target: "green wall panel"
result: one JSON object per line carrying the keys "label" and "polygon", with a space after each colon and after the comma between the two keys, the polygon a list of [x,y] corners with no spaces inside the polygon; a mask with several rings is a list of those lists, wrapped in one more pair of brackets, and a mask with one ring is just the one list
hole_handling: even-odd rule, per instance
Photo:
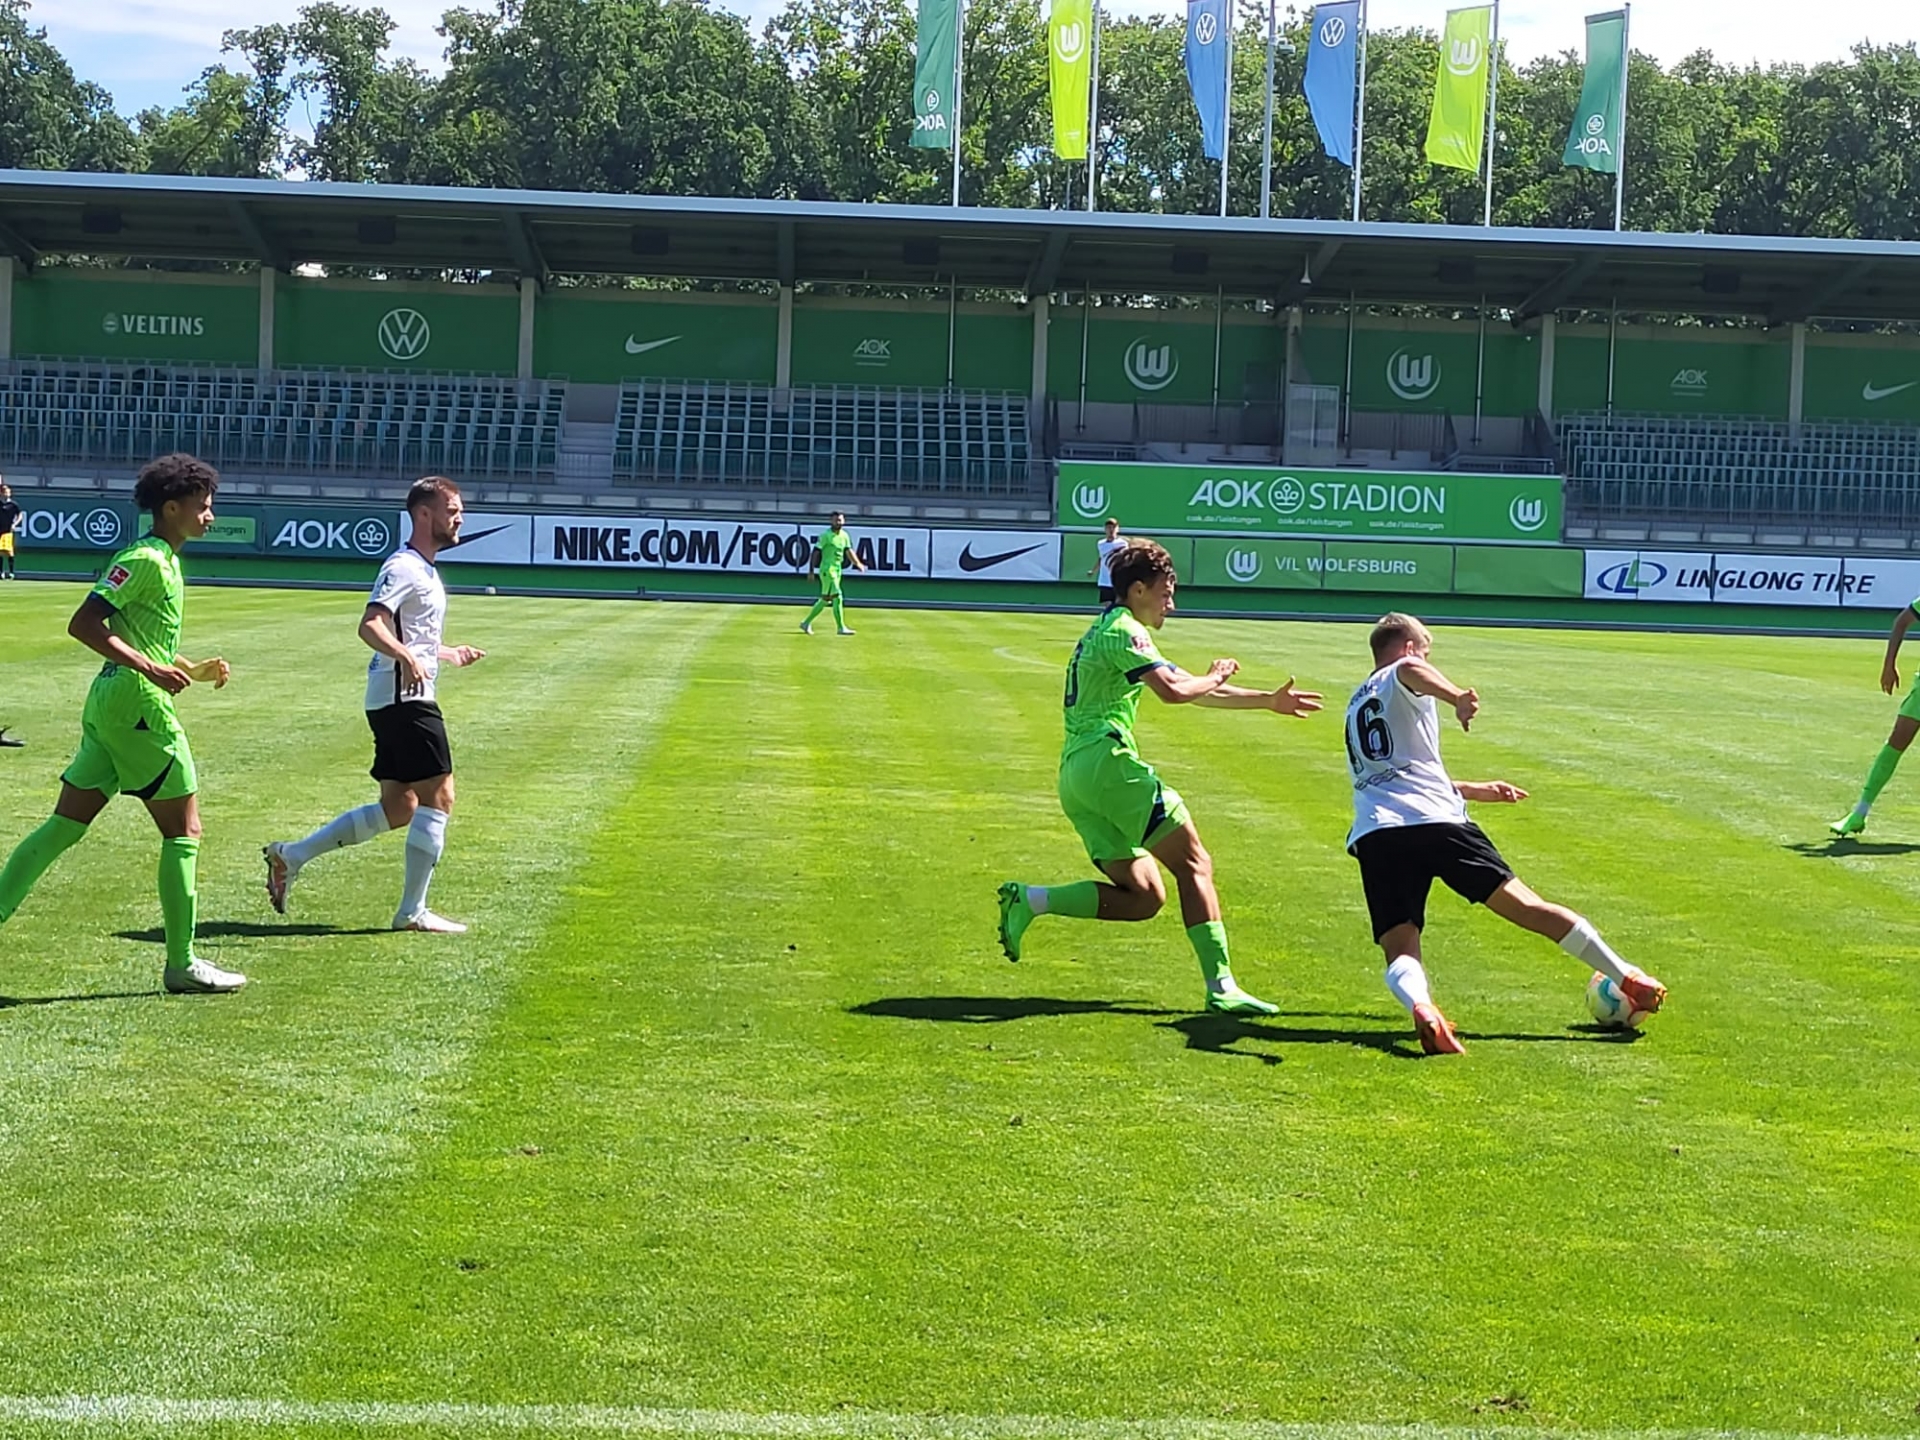
{"label": "green wall panel", "polygon": [[1911,337],[1831,337],[1809,334],[1806,347],[1804,417],[1808,419],[1859,419],[1910,424],[1920,423],[1920,343]]}
{"label": "green wall panel", "polygon": [[[1614,360],[1614,408],[1619,411],[1673,414],[1735,414],[1786,418],[1791,352],[1786,334],[1679,329],[1667,334],[1622,328]],[[1555,412],[1603,410],[1607,402],[1608,343],[1603,329],[1561,334],[1556,341]]]}
{"label": "green wall panel", "polygon": [[519,303],[518,292],[503,286],[445,287],[362,286],[292,279],[281,282],[276,295],[276,360],[279,365],[512,374],[517,370]]}
{"label": "green wall panel", "polygon": [[212,284],[195,278],[126,280],[100,277],[97,272],[42,271],[16,282],[13,351],[20,356],[81,356],[114,360],[138,360],[254,366],[259,358],[259,290],[257,280],[241,277]]}
{"label": "green wall panel", "polygon": [[1581,597],[1584,592],[1584,566],[1582,550],[1533,547],[1461,546],[1455,547],[1453,586],[1455,593],[1504,596]]}
{"label": "green wall panel", "polygon": [[841,308],[801,301],[794,305],[792,343],[792,377],[794,384],[837,384],[937,388],[946,385],[950,320],[945,306]]}
{"label": "green wall panel", "polygon": [[772,385],[776,378],[778,303],[770,297],[739,301],[731,297],[667,298],[649,292],[556,292],[542,296],[536,304],[534,366],[536,375],[564,375],[579,382],[612,383],[628,378],[716,380]]}
{"label": "green wall panel", "polygon": [[[1088,325],[1087,400],[1092,403],[1210,403],[1213,399],[1215,323],[1209,311],[1112,313],[1098,309]],[[1274,318],[1230,314],[1220,331],[1220,400],[1237,406],[1245,397],[1272,399],[1282,353],[1283,332]],[[1049,335],[1049,390],[1065,403],[1079,397],[1083,316],[1080,307],[1060,306],[1052,311]]]}

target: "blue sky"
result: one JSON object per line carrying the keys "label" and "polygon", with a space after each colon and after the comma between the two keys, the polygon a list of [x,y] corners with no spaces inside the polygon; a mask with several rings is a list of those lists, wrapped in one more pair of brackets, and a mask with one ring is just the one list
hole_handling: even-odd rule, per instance
{"label": "blue sky", "polygon": [[[44,28],[80,74],[107,86],[124,114],[152,104],[170,105],[205,66],[218,63],[221,31],[294,16],[300,0],[83,0],[39,0],[29,18]],[[1633,45],[1669,63],[1702,47],[1729,61],[1814,61],[1842,57],[1860,39],[1889,43],[1920,39],[1920,7],[1907,0],[1827,0],[1816,8],[1821,24],[1811,29],[1806,0],[1643,0],[1633,8]],[[1516,59],[1582,45],[1582,15],[1606,7],[1609,0],[1505,0],[1501,26]],[[442,44],[435,30],[444,0],[385,0],[384,8],[398,21],[394,50],[438,69]],[[1381,26],[1426,25],[1437,28],[1450,0],[1371,0],[1372,22]],[[718,0],[717,7],[745,14],[758,25],[780,8],[780,0]],[[1173,1],[1107,0],[1111,8],[1128,13],[1181,13]]]}

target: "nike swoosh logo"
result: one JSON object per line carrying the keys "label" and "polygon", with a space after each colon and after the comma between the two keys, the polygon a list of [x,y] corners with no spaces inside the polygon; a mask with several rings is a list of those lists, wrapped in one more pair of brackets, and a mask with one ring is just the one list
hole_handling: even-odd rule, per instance
{"label": "nike swoosh logo", "polygon": [[1026,547],[988,556],[978,556],[973,553],[969,543],[963,550],[958,560],[959,567],[966,572],[975,572],[989,568],[1006,561],[1042,548],[1042,544],[1037,543]]}
{"label": "nike swoosh logo", "polygon": [[625,341],[625,352],[630,355],[640,355],[677,342],[683,336],[676,336],[645,342],[637,342],[630,334]]}
{"label": "nike swoosh logo", "polygon": [[1912,388],[1920,381],[1883,388],[1878,388],[1869,383],[1863,386],[1862,399],[1868,402],[1876,402]]}
{"label": "nike swoosh logo", "polygon": [[501,525],[489,529],[469,534],[463,534],[455,543],[453,548],[474,543],[510,528],[508,525]]}

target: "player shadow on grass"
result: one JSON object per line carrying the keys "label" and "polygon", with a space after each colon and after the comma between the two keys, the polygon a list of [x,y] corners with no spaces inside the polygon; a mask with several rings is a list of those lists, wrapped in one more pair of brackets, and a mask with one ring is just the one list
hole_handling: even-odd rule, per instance
{"label": "player shadow on grass", "polygon": [[850,1013],[876,1017],[952,1023],[979,1024],[1002,1023],[1031,1018],[1091,1014],[1114,1014],[1155,1018],[1180,1015],[1186,1012],[1129,1005],[1099,1000],[1073,1000],[1054,997],[930,996],[922,997],[889,997],[848,1007]]}
{"label": "player shadow on grass", "polygon": [[164,998],[166,992],[157,988],[149,990],[125,992],[103,992],[63,995],[22,997],[0,994],[0,1011],[17,1008],[99,1001]]}
{"label": "player shadow on grass", "polygon": [[1866,842],[1850,837],[1787,843],[1783,848],[1810,858],[1833,858],[1851,856],[1899,855],[1920,853],[1920,843],[1902,842]]}
{"label": "player shadow on grass", "polygon": [[[366,928],[342,928],[324,924],[232,922],[215,921],[198,924],[194,936],[200,939],[223,938],[301,938],[343,936],[368,936],[394,933],[389,926]],[[164,929],[156,927],[148,930],[116,932],[115,938],[141,943],[162,944],[165,940]]]}

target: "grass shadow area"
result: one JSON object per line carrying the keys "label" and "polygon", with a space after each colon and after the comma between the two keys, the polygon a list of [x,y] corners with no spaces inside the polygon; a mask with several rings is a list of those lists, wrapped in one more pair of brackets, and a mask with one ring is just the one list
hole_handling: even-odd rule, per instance
{"label": "grass shadow area", "polygon": [[[322,924],[300,923],[268,924],[249,922],[214,921],[199,924],[195,930],[195,939],[254,939],[370,936],[394,933],[390,927],[344,928]],[[164,944],[164,929],[155,927],[145,930],[115,932],[115,938],[139,943]]]}
{"label": "grass shadow area", "polygon": [[1908,842],[1865,842],[1849,837],[1818,841],[1793,842],[1783,845],[1783,849],[1810,858],[1842,858],[1855,855],[1864,856],[1897,855],[1920,853],[1920,843]]}
{"label": "grass shadow area", "polygon": [[0,1010],[36,1006],[59,1005],[99,1001],[165,998],[164,990],[157,988],[149,990],[122,992],[108,992],[47,996],[19,997],[0,994]]}

